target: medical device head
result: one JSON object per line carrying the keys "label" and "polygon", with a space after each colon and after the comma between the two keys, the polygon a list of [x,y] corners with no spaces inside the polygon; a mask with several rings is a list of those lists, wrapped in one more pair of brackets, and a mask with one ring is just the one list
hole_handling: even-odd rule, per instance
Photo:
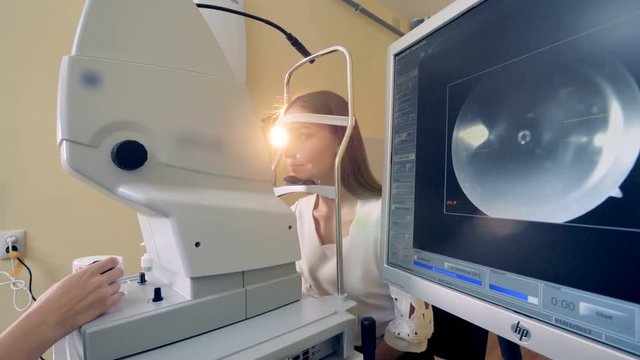
{"label": "medical device head", "polygon": [[[126,1],[122,0],[88,0],[85,6],[71,55],[63,59],[60,76],[58,107],[58,143],[65,168],[86,181],[127,203],[138,210],[147,251],[159,265],[182,276],[193,277],[248,270],[291,262],[299,258],[293,216],[287,207],[272,195],[268,151],[252,109],[244,83],[236,80],[218,43],[198,10],[191,0]],[[171,17],[151,16],[152,10]]]}

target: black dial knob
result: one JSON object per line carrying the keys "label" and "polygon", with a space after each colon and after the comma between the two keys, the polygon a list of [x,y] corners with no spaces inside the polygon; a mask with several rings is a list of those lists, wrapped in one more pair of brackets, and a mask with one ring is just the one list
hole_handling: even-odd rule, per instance
{"label": "black dial knob", "polygon": [[146,276],[145,272],[140,272],[139,275],[139,279],[138,283],[142,285],[146,284],[147,280],[146,281]]}
{"label": "black dial knob", "polygon": [[145,164],[148,158],[148,152],[143,144],[134,140],[125,140],[120,142],[113,147],[111,153],[111,161],[119,168],[126,171],[130,171],[137,170]]}
{"label": "black dial knob", "polygon": [[154,295],[152,299],[152,302],[159,302],[163,300],[161,288],[160,287],[156,287],[155,289],[154,287]]}
{"label": "black dial knob", "polygon": [[362,348],[363,360],[371,360],[375,359],[376,343],[376,322],[374,318],[368,316],[361,319],[361,336]]}

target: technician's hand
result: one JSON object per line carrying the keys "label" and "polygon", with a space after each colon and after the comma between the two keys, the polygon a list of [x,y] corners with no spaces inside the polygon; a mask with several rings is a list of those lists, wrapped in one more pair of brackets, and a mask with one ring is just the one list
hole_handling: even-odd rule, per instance
{"label": "technician's hand", "polygon": [[117,280],[123,276],[123,270],[117,266],[119,261],[113,256],[86,267],[68,276],[52,286],[40,297],[31,310],[37,312],[41,312],[58,319],[56,321],[65,335],[105,312],[118,303],[121,297],[119,293],[120,284]]}
{"label": "technician's hand", "polygon": [[36,359],[56,342],[72,331],[98,316],[117,304],[121,297],[119,293],[120,285],[117,280],[123,275],[123,269],[116,267],[119,261],[115,258],[111,257],[86,267],[68,276],[49,288],[25,314],[0,335],[0,359]]}

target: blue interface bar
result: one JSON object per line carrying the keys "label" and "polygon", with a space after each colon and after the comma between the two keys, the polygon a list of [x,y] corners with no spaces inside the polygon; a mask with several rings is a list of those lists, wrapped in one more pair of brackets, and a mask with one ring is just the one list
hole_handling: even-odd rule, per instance
{"label": "blue interface bar", "polygon": [[489,289],[520,299],[526,301],[530,300],[529,299],[528,295],[509,289],[499,286],[493,284],[489,284]]}
{"label": "blue interface bar", "polygon": [[482,281],[469,277],[452,272],[441,268],[426,264],[416,260],[414,260],[413,264],[420,267],[454,278],[468,282],[478,286],[483,286]]}

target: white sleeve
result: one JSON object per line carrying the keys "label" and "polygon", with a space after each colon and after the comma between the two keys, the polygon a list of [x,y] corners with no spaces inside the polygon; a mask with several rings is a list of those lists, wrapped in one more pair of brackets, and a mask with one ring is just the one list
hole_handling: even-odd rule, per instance
{"label": "white sleeve", "polygon": [[433,319],[433,314],[431,306],[423,301],[391,286],[389,286],[390,294],[394,301],[395,309],[395,317],[387,326],[384,337],[385,342],[397,350],[408,352],[421,352],[426,350],[428,340],[431,336],[434,330]]}
{"label": "white sleeve", "polygon": [[291,211],[295,214],[297,215],[297,211],[299,204],[299,200],[295,202],[290,206]]}
{"label": "white sleeve", "polygon": [[316,290],[312,287],[302,271],[299,260],[298,262],[297,260],[295,263],[297,273],[300,275],[301,279],[301,292],[304,294],[309,295],[313,297],[319,297],[319,295]]}
{"label": "white sleeve", "polygon": [[[302,264],[303,258],[295,262],[296,270],[301,278],[301,292],[306,295],[309,295],[313,297],[319,297],[317,290],[313,287],[306,277],[304,273]],[[300,219],[298,219],[298,210],[302,210],[300,208],[302,199],[298,199],[295,203],[290,206],[290,208],[296,216],[297,226],[300,227]]]}

